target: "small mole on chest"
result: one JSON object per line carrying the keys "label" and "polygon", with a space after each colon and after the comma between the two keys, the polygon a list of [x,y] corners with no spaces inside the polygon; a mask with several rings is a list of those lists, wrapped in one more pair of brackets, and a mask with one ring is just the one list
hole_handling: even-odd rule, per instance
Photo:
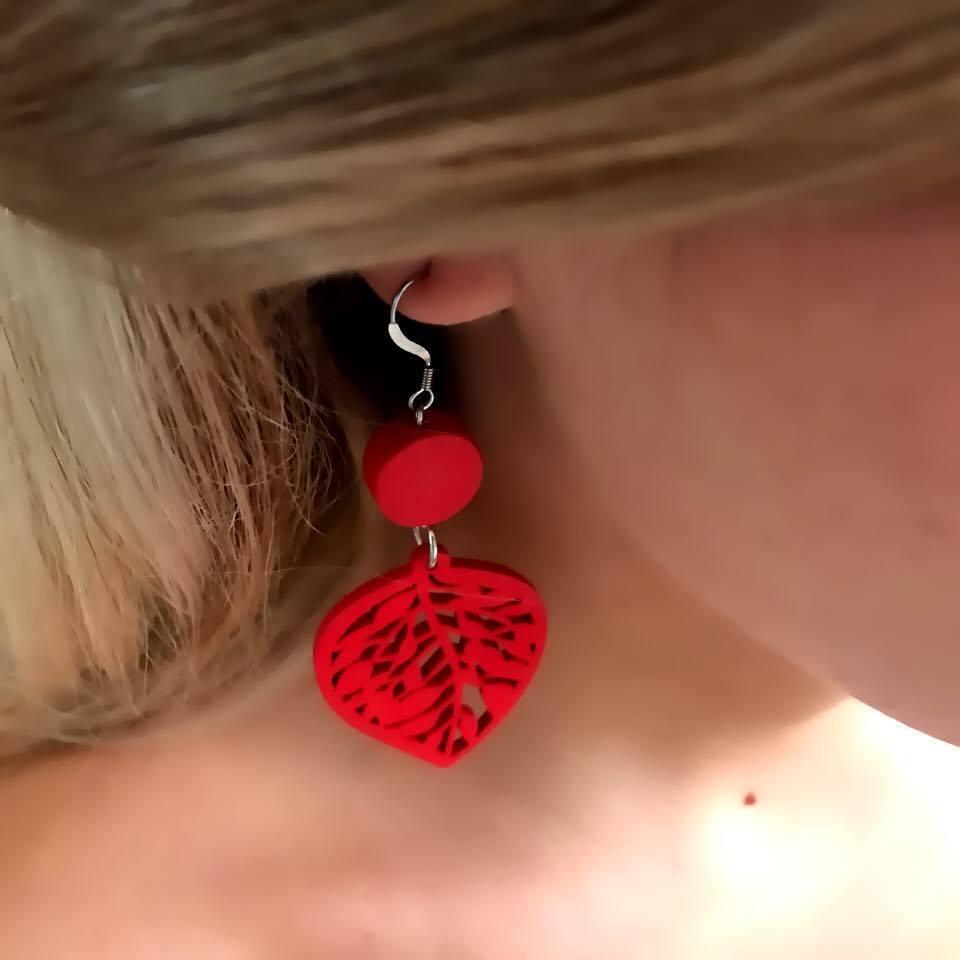
{"label": "small mole on chest", "polygon": [[757,797],[755,793],[751,791],[744,795],[743,800],[743,806],[753,806],[757,804]]}

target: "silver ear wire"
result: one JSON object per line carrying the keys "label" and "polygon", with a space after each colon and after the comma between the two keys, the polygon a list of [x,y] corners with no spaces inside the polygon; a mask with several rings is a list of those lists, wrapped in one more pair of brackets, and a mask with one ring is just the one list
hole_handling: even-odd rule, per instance
{"label": "silver ear wire", "polygon": [[[426,348],[410,339],[400,328],[397,318],[400,303],[404,295],[417,280],[412,278],[402,285],[391,302],[388,326],[388,333],[391,339],[401,350],[422,360],[425,366],[420,387],[409,397],[408,406],[414,414],[418,426],[422,426],[425,412],[431,408],[435,401],[435,395],[432,389],[435,371],[430,353]],[[412,532],[416,543],[422,546],[426,539],[428,546],[428,569],[434,569],[437,563],[439,546],[435,532],[429,527],[415,527]]]}
{"label": "silver ear wire", "polygon": [[418,425],[422,425],[425,412],[431,408],[435,401],[435,395],[432,388],[435,371],[430,353],[426,348],[410,339],[401,329],[397,320],[398,309],[403,296],[418,279],[412,278],[402,285],[392,300],[388,326],[388,333],[392,341],[405,352],[421,359],[426,364],[420,388],[411,395],[408,401],[408,406],[414,413]]}
{"label": "silver ear wire", "polygon": [[432,367],[431,355],[426,348],[416,343],[406,336],[399,326],[397,316],[401,300],[406,293],[416,282],[417,278],[411,278],[402,285],[392,300],[389,319],[388,332],[392,340],[400,349],[421,359],[427,367]]}

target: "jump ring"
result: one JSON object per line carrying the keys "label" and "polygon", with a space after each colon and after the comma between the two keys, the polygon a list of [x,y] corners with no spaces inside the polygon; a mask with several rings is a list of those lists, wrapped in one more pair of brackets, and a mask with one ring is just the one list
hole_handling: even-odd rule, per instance
{"label": "jump ring", "polygon": [[432,389],[428,388],[420,388],[408,399],[408,406],[410,410],[415,411],[419,410],[425,412],[433,406],[435,401],[435,395]]}
{"label": "jump ring", "polygon": [[414,538],[418,546],[423,546],[423,531],[426,530],[427,538],[429,546],[428,561],[428,568],[432,570],[436,567],[438,559],[438,541],[435,533],[433,529],[429,527],[424,528],[419,526],[413,528],[413,532]]}

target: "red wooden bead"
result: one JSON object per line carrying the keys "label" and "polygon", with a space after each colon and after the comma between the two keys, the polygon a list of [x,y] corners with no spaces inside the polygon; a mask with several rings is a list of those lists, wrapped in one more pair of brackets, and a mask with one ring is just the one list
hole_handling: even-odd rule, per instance
{"label": "red wooden bead", "polygon": [[448,519],[464,508],[475,496],[482,479],[483,463],[479,450],[457,419],[446,413],[429,413],[422,427],[407,419],[392,421],[379,428],[370,439],[364,455],[363,468],[365,480],[375,500],[387,518],[398,524],[409,527],[434,525]]}

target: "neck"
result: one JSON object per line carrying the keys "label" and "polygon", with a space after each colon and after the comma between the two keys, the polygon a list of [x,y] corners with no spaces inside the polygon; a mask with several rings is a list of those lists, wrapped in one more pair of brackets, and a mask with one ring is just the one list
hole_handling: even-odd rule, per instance
{"label": "neck", "polygon": [[[504,314],[457,330],[457,356],[462,360],[455,374],[462,394],[465,416],[485,458],[486,468],[482,492],[462,517],[445,526],[443,533],[453,553],[463,551],[512,566],[535,582],[545,594],[568,598],[571,591],[583,598],[582,605],[593,617],[614,591],[623,591],[633,596],[679,594],[678,589],[658,566],[623,534],[618,524],[617,505],[604,500],[590,484],[582,453],[568,440],[563,421],[564,411],[544,402],[543,383],[550,375],[543,362],[529,350],[522,321]],[[569,404],[581,402],[572,395]]]}
{"label": "neck", "polygon": [[[552,620],[543,696],[561,701],[574,694],[580,702],[578,722],[592,728],[591,735],[622,740],[626,724],[632,747],[650,731],[647,757],[655,755],[664,731],[663,698],[696,704],[670,721],[670,749],[699,754],[717,735],[752,735],[778,731],[822,710],[836,695],[690,596],[617,528],[617,504],[604,502],[583,480],[590,474],[565,436],[562,411],[540,401],[542,387],[551,372],[526,347],[522,320],[499,316],[458,331],[458,355],[464,360],[457,376],[463,391],[465,415],[486,459],[484,491],[459,521],[445,526],[444,538],[452,552],[503,563],[530,579],[542,593]],[[594,692],[584,701],[583,684]]]}

